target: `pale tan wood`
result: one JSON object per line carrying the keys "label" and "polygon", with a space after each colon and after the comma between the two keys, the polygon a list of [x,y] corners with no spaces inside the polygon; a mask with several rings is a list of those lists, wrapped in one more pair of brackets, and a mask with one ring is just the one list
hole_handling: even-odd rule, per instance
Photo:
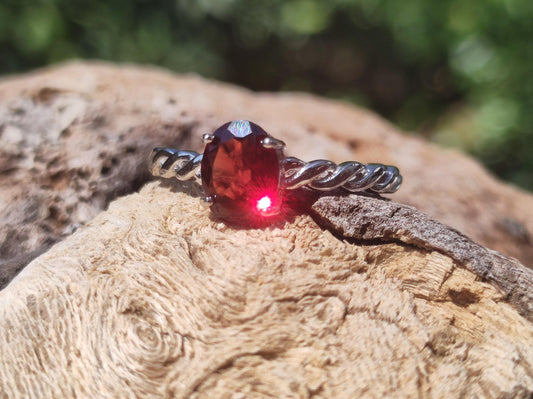
{"label": "pale tan wood", "polygon": [[201,135],[232,119],[251,119],[275,136],[287,142],[287,153],[306,160],[325,158],[339,162],[349,160],[390,163],[400,167],[406,181],[393,200],[412,206],[453,227],[485,246],[517,258],[525,265],[532,266],[533,252],[533,196],[497,181],[475,161],[460,153],[435,147],[418,138],[406,135],[369,111],[345,104],[308,95],[253,93],[244,89],[191,76],[177,75],[153,68],[82,62],[67,64],[14,77],[4,77],[0,82],[0,288],[6,285],[15,273],[35,257],[98,215],[114,198],[137,190],[149,178],[145,160],[152,147],[162,145],[201,151]]}
{"label": "pale tan wood", "polygon": [[[530,398],[533,393],[533,327],[531,321],[531,270],[478,244],[432,219],[439,219],[486,246],[520,258],[527,266],[532,266],[533,196],[498,182],[467,156],[430,146],[417,138],[407,137],[371,113],[343,104],[300,94],[259,94],[190,76],[178,76],[154,69],[103,64],[76,63],[0,81],[0,286],[4,286],[27,262],[45,251],[0,293],[0,397],[156,397],[201,398],[305,397],[321,398],[390,397],[507,397]],[[148,179],[146,156],[155,144],[200,150],[200,135],[231,119],[251,118],[288,144],[288,153],[306,159],[320,158],[386,162],[400,166],[406,183],[392,199],[425,210],[431,217],[402,205],[352,196],[339,209],[324,196],[302,215],[292,215],[284,224],[256,230],[235,230],[215,220],[197,197],[182,192],[171,182],[148,183],[139,193],[111,202],[115,198],[138,189]]]}
{"label": "pale tan wood", "polygon": [[[504,300],[500,291],[440,252],[398,243],[352,244],[319,227],[309,216],[301,215],[284,224],[264,229],[237,230],[215,221],[199,199],[155,181],[136,193],[113,202],[108,210],[27,266],[0,295],[0,383],[4,397],[51,397],[302,398],[397,398],[504,397],[529,398],[533,390],[533,325]],[[468,293],[465,298],[452,293]]]}
{"label": "pale tan wood", "polygon": [[[366,195],[348,195],[340,190],[332,193],[325,193],[311,205],[311,211],[318,224],[341,236],[361,244],[372,242],[396,242],[423,249],[437,251],[448,256],[476,275],[480,280],[490,282],[501,290],[506,300],[518,309],[523,316],[533,322],[533,270],[524,266],[516,260],[481,246],[459,232],[435,220],[415,208],[383,199],[379,197]],[[469,303],[477,301],[477,295],[466,288],[449,293],[454,301]]]}

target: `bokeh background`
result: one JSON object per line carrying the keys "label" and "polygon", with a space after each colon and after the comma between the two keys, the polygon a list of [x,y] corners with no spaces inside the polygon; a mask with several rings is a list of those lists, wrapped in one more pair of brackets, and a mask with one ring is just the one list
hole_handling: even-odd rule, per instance
{"label": "bokeh background", "polygon": [[235,83],[256,90],[288,90],[307,91],[355,103],[372,109],[406,130],[442,144],[460,148],[476,156],[497,176],[529,190],[533,190],[533,0],[166,0],[1,0],[0,5],[0,74],[21,72],[72,58],[95,58],[113,61],[155,64],[179,72],[194,72],[207,77]]}

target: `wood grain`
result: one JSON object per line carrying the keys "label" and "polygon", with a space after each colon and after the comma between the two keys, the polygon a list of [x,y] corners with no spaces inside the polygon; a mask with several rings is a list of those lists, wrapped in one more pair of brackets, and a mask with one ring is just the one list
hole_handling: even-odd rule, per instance
{"label": "wood grain", "polygon": [[473,160],[460,153],[435,147],[413,136],[408,136],[370,112],[353,106],[307,95],[288,93],[278,94],[258,93],[192,76],[175,75],[153,68],[95,63],[72,63],[23,75],[3,78],[0,82],[0,268],[3,281],[9,281],[26,263],[20,261],[45,250],[91,220],[119,196],[136,191],[148,180],[146,158],[152,147],[162,145],[186,149],[201,150],[200,136],[233,119],[251,119],[287,143],[287,154],[306,160],[322,158],[340,162],[348,160],[389,163],[399,166],[405,179],[402,189],[393,197],[395,201],[416,207],[436,219],[460,231],[482,245],[518,259],[527,266],[532,266],[533,196],[497,181]]}
{"label": "wood grain", "polygon": [[[529,320],[533,322],[533,271],[513,259],[479,245],[461,233],[435,220],[412,207],[374,197],[336,193],[336,195],[324,195],[311,206],[319,224],[344,237],[358,240],[380,242],[400,242],[420,248],[440,252],[450,257],[464,267],[471,271],[483,281],[489,281],[501,289],[509,301]],[[468,292],[462,292],[461,296],[469,296]]]}
{"label": "wood grain", "polygon": [[0,354],[0,391],[6,397],[105,397],[242,398],[290,397],[307,398],[399,398],[500,397],[529,398],[533,392],[533,324],[521,316],[493,285],[480,281],[476,275],[440,251],[395,242],[360,245],[339,239],[305,215],[295,215],[290,222],[264,229],[233,229],[213,219],[199,199],[154,181],[137,193],[118,200],[105,212],[31,263],[0,294]]}
{"label": "wood grain", "polygon": [[[306,95],[256,93],[190,76],[176,76],[156,69],[100,64],[75,63],[0,81],[0,284],[0,382],[0,398],[78,398],[82,397],[181,398],[451,398],[531,398],[533,391],[532,271],[533,196],[496,181],[474,161],[461,154],[431,146],[418,138],[406,136],[368,111]],[[359,195],[325,194],[313,202],[307,196],[272,226],[255,229],[231,227],[215,219],[191,186],[170,181],[149,183],[145,157],[156,144],[200,150],[200,135],[231,119],[251,119],[288,144],[289,154],[306,160],[317,159],[375,161],[398,165],[406,179],[403,188],[389,200]]]}

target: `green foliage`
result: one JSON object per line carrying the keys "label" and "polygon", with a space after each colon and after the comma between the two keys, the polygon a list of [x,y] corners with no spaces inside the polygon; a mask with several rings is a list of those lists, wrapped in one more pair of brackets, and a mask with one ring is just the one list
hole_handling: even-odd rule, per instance
{"label": "green foliage", "polygon": [[259,90],[305,90],[362,104],[373,108],[407,129],[418,131],[441,143],[460,147],[478,156],[498,175],[529,189],[533,188],[533,57],[533,2],[529,0],[330,0],[47,0],[4,0],[0,5],[0,73],[17,72],[75,57],[156,64],[180,72],[196,72],[206,76],[233,82]]}

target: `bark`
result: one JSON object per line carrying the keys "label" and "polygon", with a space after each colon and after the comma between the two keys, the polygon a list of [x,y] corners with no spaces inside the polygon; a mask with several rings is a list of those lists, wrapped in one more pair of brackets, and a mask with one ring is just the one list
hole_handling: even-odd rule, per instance
{"label": "bark", "polygon": [[[372,197],[339,193],[335,195],[325,195],[313,204],[312,208],[319,224],[344,237],[358,240],[363,243],[368,241],[377,242],[397,242],[445,254],[472,272],[483,281],[489,281],[502,290],[506,299],[522,314],[533,322],[533,271],[511,258],[477,244],[461,233],[435,220],[412,207]],[[465,290],[458,293],[458,300],[477,301],[476,295]]]}

